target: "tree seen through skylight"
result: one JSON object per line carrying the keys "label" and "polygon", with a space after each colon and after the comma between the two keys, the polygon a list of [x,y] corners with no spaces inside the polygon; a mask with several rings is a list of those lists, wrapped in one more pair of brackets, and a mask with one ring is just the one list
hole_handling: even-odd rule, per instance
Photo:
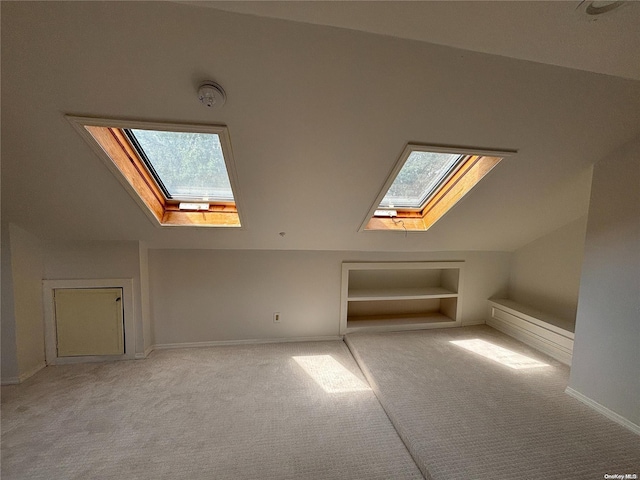
{"label": "tree seen through skylight", "polygon": [[420,208],[434,190],[448,175],[455,167],[462,155],[456,154],[413,151],[408,158],[381,202],[379,207],[393,207]]}
{"label": "tree seen through skylight", "polygon": [[175,132],[133,129],[131,131],[172,198],[206,200],[213,199],[233,201],[233,195],[224,159],[220,140],[217,134],[208,133]]}

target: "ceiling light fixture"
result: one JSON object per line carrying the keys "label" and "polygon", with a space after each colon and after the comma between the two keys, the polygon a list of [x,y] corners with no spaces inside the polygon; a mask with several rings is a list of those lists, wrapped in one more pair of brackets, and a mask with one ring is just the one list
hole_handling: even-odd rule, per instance
{"label": "ceiling light fixture", "polygon": [[224,91],[220,85],[212,81],[208,81],[201,84],[198,90],[198,97],[200,102],[207,107],[222,106],[226,101],[226,95]]}

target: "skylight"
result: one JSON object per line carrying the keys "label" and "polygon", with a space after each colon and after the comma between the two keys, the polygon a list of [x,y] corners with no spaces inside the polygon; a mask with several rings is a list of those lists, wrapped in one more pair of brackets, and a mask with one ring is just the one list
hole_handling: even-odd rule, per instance
{"label": "skylight", "polygon": [[67,116],[68,120],[93,147],[107,165],[156,225],[167,226],[224,227],[241,227],[238,208],[237,184],[228,131],[224,126],[172,124],[151,123]]}
{"label": "skylight", "polygon": [[412,151],[378,207],[383,208],[421,208],[439,185],[448,177],[464,157],[458,154]]}
{"label": "skylight", "polygon": [[130,129],[124,129],[125,132],[162,189],[168,199],[207,201],[211,200],[233,202],[234,198],[226,167],[219,136],[214,133],[201,133]]}
{"label": "skylight", "polygon": [[462,148],[444,148],[408,144],[404,150],[364,221],[361,230],[379,230],[424,231],[428,229],[443,216],[464,196],[505,156],[513,152],[500,152],[478,151]]}

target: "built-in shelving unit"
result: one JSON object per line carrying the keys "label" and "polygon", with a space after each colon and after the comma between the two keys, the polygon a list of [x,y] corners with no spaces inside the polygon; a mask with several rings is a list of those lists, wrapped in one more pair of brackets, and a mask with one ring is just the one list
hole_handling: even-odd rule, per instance
{"label": "built-in shelving unit", "polygon": [[434,328],[460,325],[460,299],[464,262],[460,261],[450,262],[390,262],[368,263],[343,263],[342,269],[341,323],[340,328],[341,334],[364,330],[400,330]]}
{"label": "built-in shelving unit", "polygon": [[574,340],[575,320],[571,319],[560,318],[508,299],[490,299],[489,303],[490,307],[490,317],[487,321],[487,324],[527,344],[532,346],[566,364],[571,365]]}

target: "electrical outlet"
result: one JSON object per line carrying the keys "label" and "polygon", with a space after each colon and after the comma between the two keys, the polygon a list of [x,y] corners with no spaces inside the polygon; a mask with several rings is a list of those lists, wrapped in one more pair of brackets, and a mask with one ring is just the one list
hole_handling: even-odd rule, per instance
{"label": "electrical outlet", "polygon": [[281,321],[281,314],[279,312],[275,312],[273,315],[273,322],[276,323],[280,323]]}

